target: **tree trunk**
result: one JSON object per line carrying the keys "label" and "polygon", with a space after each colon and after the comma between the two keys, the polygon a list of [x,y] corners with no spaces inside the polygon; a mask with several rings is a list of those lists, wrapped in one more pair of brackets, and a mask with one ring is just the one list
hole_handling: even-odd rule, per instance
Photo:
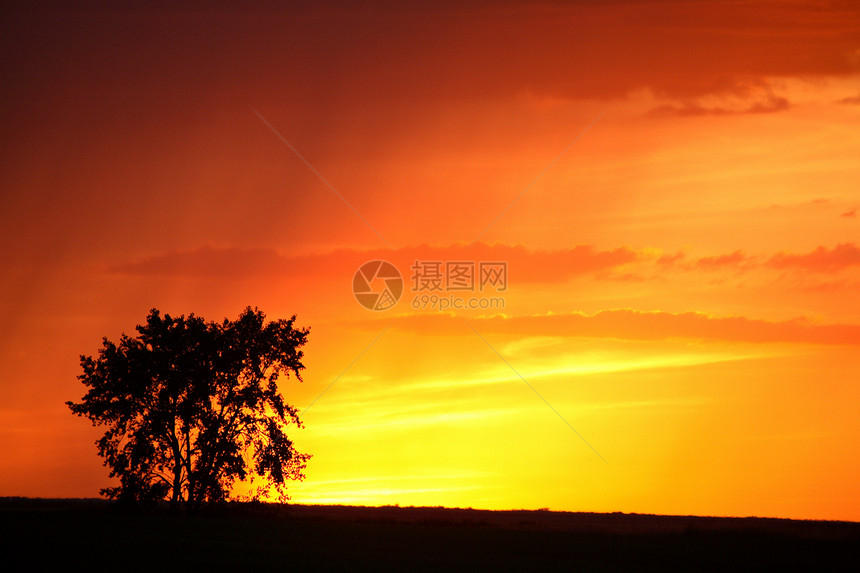
{"label": "tree trunk", "polygon": [[170,502],[170,510],[171,514],[176,514],[179,512],[182,493],[181,489],[182,479],[182,461],[181,448],[175,430],[175,426],[171,433],[171,448],[173,452],[174,460],[172,492]]}
{"label": "tree trunk", "polygon": [[190,432],[190,428],[186,425],[185,433],[186,443],[186,466],[188,482],[188,494],[187,511],[189,514],[194,511],[196,502],[196,487],[192,470],[192,458]]}
{"label": "tree trunk", "polygon": [[170,508],[171,514],[177,514],[179,511],[181,500],[181,489],[182,463],[181,456],[177,456],[174,462],[174,467],[173,488],[171,497]]}

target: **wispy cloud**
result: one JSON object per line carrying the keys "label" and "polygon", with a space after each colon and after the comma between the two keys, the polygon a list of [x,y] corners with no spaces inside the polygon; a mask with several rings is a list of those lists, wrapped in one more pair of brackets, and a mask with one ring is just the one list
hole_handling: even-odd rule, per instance
{"label": "wispy cloud", "polygon": [[265,248],[248,248],[203,246],[193,250],[167,252],[134,260],[107,265],[108,272],[120,274],[180,277],[191,276],[204,278],[215,277],[224,278],[231,277],[242,278],[282,272],[287,267],[290,261],[273,249]]}
{"label": "wispy cloud", "polygon": [[[695,312],[673,313],[623,309],[602,311],[594,314],[579,313],[513,316],[498,315],[469,320],[480,321],[481,332],[516,335],[524,337],[540,336],[604,338],[630,340],[656,340],[685,339],[761,343],[797,343],[827,345],[860,345],[860,325],[848,324],[817,324],[803,318],[787,321],[770,321],[738,316],[721,317]],[[403,315],[383,320],[394,327],[410,331],[448,335],[468,335],[469,331],[462,326],[459,318],[445,314],[423,314],[419,315]]]}
{"label": "wispy cloud", "polygon": [[766,99],[738,107],[707,106],[696,102],[687,102],[680,104],[668,104],[659,106],[651,110],[648,114],[654,117],[665,117],[669,116],[686,117],[717,116],[760,114],[778,113],[790,109],[790,103],[787,98],[771,94]]}
{"label": "wispy cloud", "polygon": [[843,98],[836,100],[836,103],[847,105],[860,105],[860,95],[856,96]]}

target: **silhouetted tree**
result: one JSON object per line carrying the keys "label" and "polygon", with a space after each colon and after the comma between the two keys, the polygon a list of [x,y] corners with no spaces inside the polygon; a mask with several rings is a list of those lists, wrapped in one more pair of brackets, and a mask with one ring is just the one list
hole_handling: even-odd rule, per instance
{"label": "silhouetted tree", "polygon": [[95,426],[107,426],[106,432],[97,442],[98,452],[120,485],[100,490],[109,498],[135,503],[150,503],[167,500],[174,511],[183,506],[192,512],[204,503],[226,500],[237,480],[253,483],[255,477],[264,478],[249,497],[267,497],[272,489],[281,501],[286,500],[286,480],[304,478],[303,472],[310,455],[296,452],[285,430],[290,423],[302,428],[296,409],[285,403],[277,385],[278,378],[291,372],[301,381],[303,347],[309,330],[293,328],[295,318],[266,322],[263,312],[247,307],[236,321],[207,322],[193,314],[174,318],[153,308],[135,339],[123,334],[118,345],[105,338],[97,358],[81,355],[82,374],[77,377],[89,388],[80,403],[66,402],[74,414],[89,418]]}

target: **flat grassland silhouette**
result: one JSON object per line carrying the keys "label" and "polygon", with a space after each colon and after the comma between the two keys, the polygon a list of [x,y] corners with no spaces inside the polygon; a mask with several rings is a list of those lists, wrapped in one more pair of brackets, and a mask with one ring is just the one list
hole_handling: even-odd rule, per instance
{"label": "flat grassland silhouette", "polygon": [[245,570],[255,566],[273,570],[586,570],[611,571],[683,569],[701,571],[750,569],[827,570],[860,570],[860,523],[776,519],[576,513],[545,511],[494,511],[444,508],[323,506],[235,503],[195,515],[171,515],[165,508],[143,512],[125,512],[103,500],[67,500],[0,498],[0,529],[4,556],[37,570],[50,566],[74,565],[97,569],[134,570],[148,569]]}

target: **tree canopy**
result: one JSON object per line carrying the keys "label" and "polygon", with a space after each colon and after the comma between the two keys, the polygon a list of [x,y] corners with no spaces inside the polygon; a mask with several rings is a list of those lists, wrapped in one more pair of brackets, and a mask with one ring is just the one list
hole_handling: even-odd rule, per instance
{"label": "tree canopy", "polygon": [[230,499],[236,481],[253,484],[256,477],[263,481],[250,486],[249,498],[277,496],[280,501],[287,500],[286,480],[304,479],[303,473],[310,455],[297,452],[287,434],[288,425],[302,426],[296,409],[285,402],[278,388],[278,379],[292,374],[301,382],[302,356],[309,329],[294,327],[295,317],[266,322],[264,312],[247,307],[235,321],[207,322],[195,315],[172,317],[153,308],[144,325],[138,325],[136,338],[123,334],[117,345],[105,337],[97,358],[81,355],[82,374],[77,377],[89,389],[79,403],[66,402],[73,413],[90,419],[95,426],[106,426],[106,431],[96,444],[112,477],[119,478],[119,485],[100,490],[109,498],[135,503],[169,502],[174,511],[184,506],[191,512],[205,503]]}

